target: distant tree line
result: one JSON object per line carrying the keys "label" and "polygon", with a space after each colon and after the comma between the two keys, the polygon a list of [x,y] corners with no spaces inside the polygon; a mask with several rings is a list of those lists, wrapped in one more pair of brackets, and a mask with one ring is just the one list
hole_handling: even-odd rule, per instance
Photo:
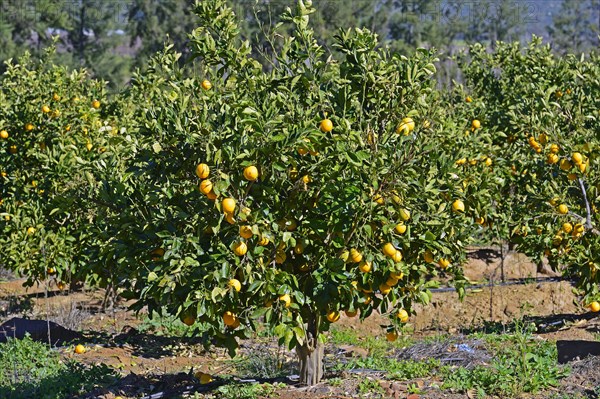
{"label": "distant tree line", "polygon": [[[600,0],[567,0],[548,2],[517,2],[513,0],[475,0],[468,2],[451,2],[436,0],[319,0],[320,13],[311,20],[318,36],[327,40],[341,28],[364,27],[376,32],[388,46],[402,53],[408,53],[419,47],[434,47],[449,57],[472,42],[481,42],[493,47],[495,42],[526,39],[527,28],[533,22],[542,23],[542,35],[557,53],[586,53],[599,46]],[[59,61],[70,67],[83,67],[114,85],[126,84],[134,70],[145,66],[149,57],[162,47],[166,41],[173,43],[176,49],[184,54],[181,62],[185,62],[187,36],[195,26],[196,18],[193,12],[194,0],[1,0],[0,5],[0,62],[17,57],[26,51],[37,57],[53,40],[57,40]],[[242,22],[242,35],[253,42],[254,50],[263,54],[268,69],[270,50],[281,42],[271,35],[285,7],[295,7],[295,1],[243,0],[230,0]],[[544,25],[543,21],[548,3],[557,5],[550,20]],[[451,67],[442,60],[441,65],[449,79],[453,77]],[[278,31],[285,35],[285,25]],[[257,14],[259,23],[252,17]]]}

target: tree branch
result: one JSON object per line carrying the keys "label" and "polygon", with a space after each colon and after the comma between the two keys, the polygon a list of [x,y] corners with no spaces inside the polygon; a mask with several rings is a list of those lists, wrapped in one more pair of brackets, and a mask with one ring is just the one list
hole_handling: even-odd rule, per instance
{"label": "tree branch", "polygon": [[586,229],[590,231],[594,234],[596,235],[600,235],[600,231],[599,231],[592,225],[591,216],[591,210],[589,201],[587,197],[587,194],[583,180],[583,179],[579,178],[578,180],[582,193],[586,209],[586,217],[584,218],[580,216],[583,219],[585,219],[585,225]]}

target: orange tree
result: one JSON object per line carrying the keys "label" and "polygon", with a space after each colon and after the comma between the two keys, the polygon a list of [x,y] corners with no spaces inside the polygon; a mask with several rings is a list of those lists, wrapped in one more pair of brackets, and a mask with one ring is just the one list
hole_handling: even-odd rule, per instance
{"label": "orange tree", "polygon": [[296,26],[292,37],[282,38],[266,72],[252,56],[249,42],[241,42],[234,14],[221,0],[196,4],[201,26],[190,34],[191,55],[205,75],[187,78],[177,66],[178,55],[167,50],[154,58],[147,73],[137,74],[127,95],[137,110],[139,144],[122,184],[111,192],[110,202],[125,204],[121,212],[107,219],[111,238],[97,258],[113,260],[120,268],[123,296],[139,299],[134,308],[178,314],[185,323],[203,329],[211,342],[228,347],[233,355],[239,338],[247,337],[262,323],[299,355],[301,381],[311,385],[322,377],[322,335],[341,315],[366,317],[374,310],[390,316],[389,339],[408,321],[415,302],[428,303],[435,276],[444,272],[462,290],[463,277],[460,266],[473,224],[475,192],[464,190],[449,143],[445,111],[434,88],[434,53],[421,50],[408,59],[378,46],[376,36],[367,30],[339,31],[334,45],[339,61],[318,45],[308,24],[313,8],[301,1],[283,17]]}
{"label": "orange tree", "polygon": [[0,101],[0,262],[5,266],[28,278],[27,285],[52,277],[61,289],[72,279],[79,280],[94,279],[94,274],[88,269],[88,244],[98,238],[89,228],[96,220],[96,210],[90,199],[96,198],[99,182],[115,172],[113,144],[120,142],[124,126],[116,116],[117,106],[105,100],[104,83],[91,79],[85,71],[70,71],[52,63],[53,49],[49,47],[44,58],[36,62],[25,56],[16,62],[6,62],[7,71],[1,78]]}
{"label": "orange tree", "polygon": [[463,69],[476,111],[492,134],[491,150],[498,158],[496,192],[491,205],[503,230],[498,234],[514,241],[520,250],[539,262],[546,256],[554,270],[563,265],[565,273],[578,277],[578,285],[586,296],[585,302],[598,298],[599,239],[597,206],[599,191],[597,165],[600,100],[596,94],[600,88],[600,71],[597,54],[586,60],[572,56],[558,58],[535,37],[525,49],[518,44],[500,43],[492,54],[479,45],[472,46]]}

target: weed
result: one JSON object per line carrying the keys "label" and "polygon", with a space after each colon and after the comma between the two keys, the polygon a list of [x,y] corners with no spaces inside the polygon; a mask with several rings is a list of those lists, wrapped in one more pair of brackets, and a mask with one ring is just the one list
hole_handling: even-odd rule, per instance
{"label": "weed", "polygon": [[233,383],[231,384],[223,385],[216,389],[210,398],[219,399],[255,399],[259,397],[272,397],[275,391],[286,385],[282,384],[243,384]]}
{"label": "weed", "polygon": [[392,343],[388,342],[387,340],[372,336],[358,336],[356,332],[353,330],[345,328],[333,328],[330,333],[330,342],[336,345],[352,345],[366,349],[369,353],[369,356],[387,356],[391,349],[403,347],[408,345],[412,342],[412,338],[400,336],[398,340]]}
{"label": "weed", "polygon": [[285,349],[279,346],[276,350],[266,345],[262,345],[252,350],[247,354],[243,356],[239,356],[231,360],[236,369],[237,373],[243,375],[258,378],[272,378],[289,375],[293,368],[290,360],[284,355]]}
{"label": "weed", "polygon": [[61,361],[59,354],[41,343],[35,342],[28,336],[21,340],[9,339],[6,343],[0,344],[0,397],[14,399],[26,399],[30,398],[53,399],[71,398],[78,394],[88,392],[100,383],[114,382],[118,375],[106,365],[92,366],[88,367],[74,361],[66,362]]}
{"label": "weed", "polygon": [[535,327],[532,323],[524,323],[522,319],[516,321],[514,325],[515,330],[513,334],[497,335],[489,335],[483,337],[493,349],[495,353],[494,360],[490,366],[478,366],[471,370],[460,368],[443,367],[440,372],[444,377],[443,387],[464,392],[468,390],[475,389],[483,394],[515,397],[523,393],[535,393],[549,387],[558,385],[559,380],[568,374],[568,369],[556,366],[556,346],[548,342],[534,339],[533,334]]}
{"label": "weed", "polygon": [[387,357],[370,357],[363,359],[353,359],[347,363],[338,365],[338,371],[342,369],[348,370],[360,368],[374,370],[382,370],[388,372],[388,378],[396,380],[406,380],[416,378],[423,378],[432,375],[436,369],[440,367],[440,362],[434,359],[430,359],[422,361],[408,360],[399,360]]}
{"label": "weed", "polygon": [[337,377],[332,377],[334,378],[331,378],[327,381],[329,385],[335,387],[339,387],[342,385],[343,381],[341,378]]}
{"label": "weed", "polygon": [[381,394],[385,393],[378,381],[367,378],[360,380],[358,387],[358,393],[362,396],[370,395],[374,393],[377,394]]}

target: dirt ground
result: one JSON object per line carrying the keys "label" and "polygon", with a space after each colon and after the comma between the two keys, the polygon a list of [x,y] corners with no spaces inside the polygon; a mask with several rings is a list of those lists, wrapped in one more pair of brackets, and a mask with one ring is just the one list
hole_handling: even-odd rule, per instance
{"label": "dirt ground", "polygon": [[[64,356],[91,364],[106,364],[120,371],[123,377],[116,386],[100,389],[89,396],[107,399],[113,399],[117,393],[125,397],[141,397],[150,393],[163,392],[165,396],[152,397],[180,397],[182,392],[214,389],[222,380],[210,386],[198,386],[192,372],[201,371],[217,375],[235,375],[235,366],[221,349],[206,353],[199,343],[140,333],[135,329],[141,321],[125,309],[128,303],[121,303],[114,313],[101,313],[102,292],[60,292],[54,287],[35,287],[25,290],[22,286],[22,280],[0,282],[0,323],[15,315],[25,314],[32,318],[47,318],[69,328],[88,332],[88,351],[82,355],[74,355],[70,348],[63,348]],[[511,253],[504,259],[504,278],[518,284],[489,286],[500,281],[501,271],[500,253],[492,248],[472,252],[464,273],[478,288],[469,290],[465,300],[460,303],[455,292],[449,291],[434,292],[431,305],[417,307],[417,316],[411,317],[410,323],[414,337],[442,334],[459,335],[484,326],[500,328],[505,324],[523,315],[533,319],[538,326],[538,338],[554,341],[560,339],[597,340],[600,329],[600,320],[584,310],[573,293],[570,282],[553,280],[544,275],[537,275],[535,266],[523,255]],[[382,387],[383,397],[398,398],[464,398],[466,396],[435,390],[435,380],[398,382],[386,381],[381,374],[364,372],[337,374],[335,386],[326,381],[314,387],[296,387],[293,380],[283,380],[287,387],[270,396],[283,399],[300,398],[346,398],[361,397],[357,390],[358,383],[370,378]],[[575,397],[600,386],[600,358],[575,364],[582,372],[574,373],[562,382],[556,393],[569,392]],[[362,323],[356,318],[341,318],[339,325],[366,335],[385,336],[380,326],[387,324],[385,315],[375,314]],[[426,394],[409,396],[409,387],[421,387]],[[549,398],[553,392],[545,392],[543,396],[528,396],[536,399]],[[253,343],[242,343],[242,350],[252,350]]]}

